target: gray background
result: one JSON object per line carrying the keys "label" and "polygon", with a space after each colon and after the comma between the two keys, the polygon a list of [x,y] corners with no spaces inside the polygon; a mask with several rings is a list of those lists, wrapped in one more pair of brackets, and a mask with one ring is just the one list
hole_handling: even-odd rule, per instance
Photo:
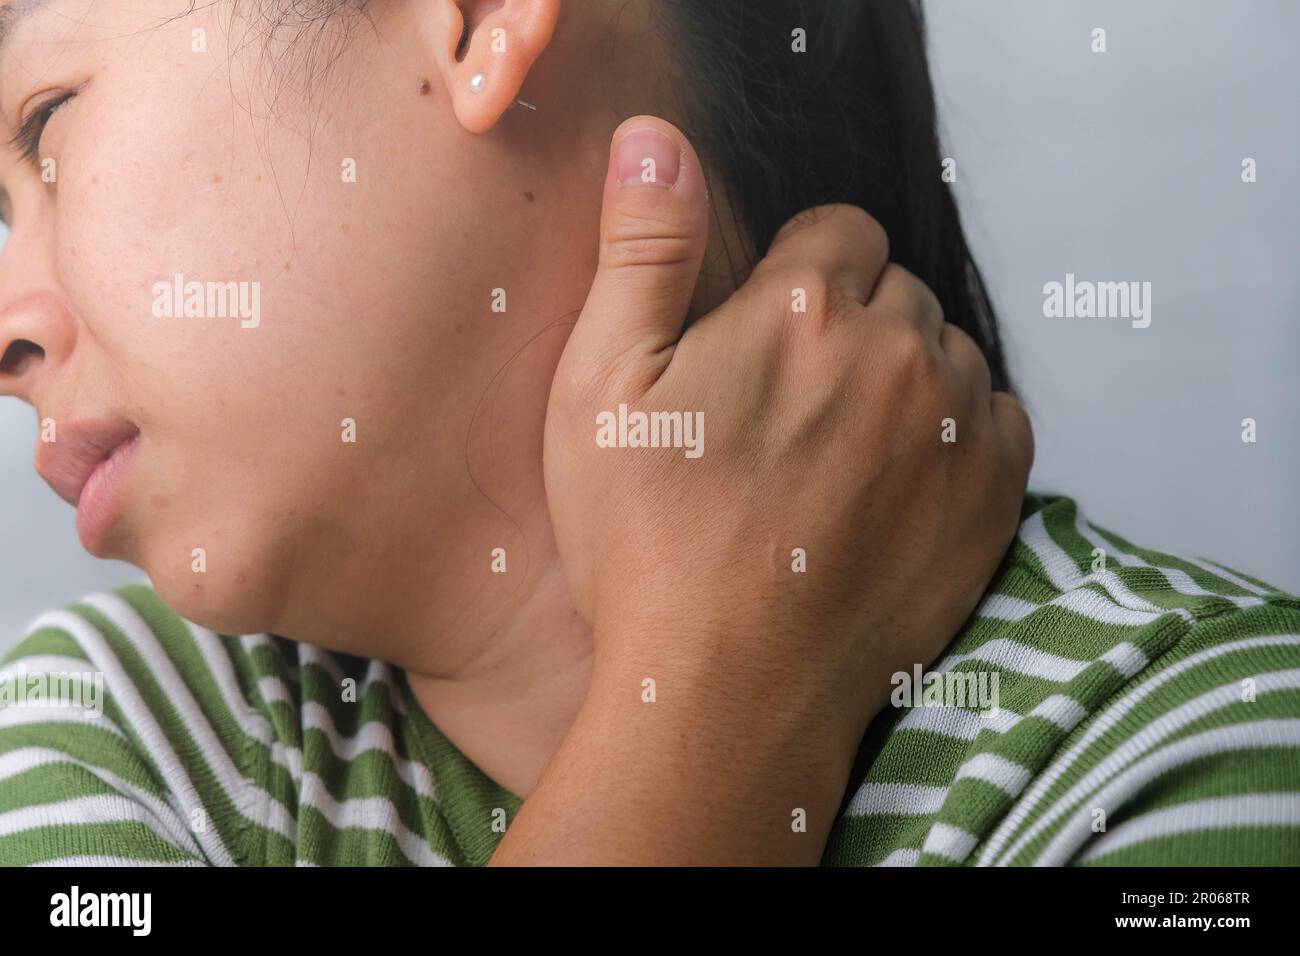
{"label": "gray background", "polygon": [[[958,161],[956,186],[971,240],[998,306],[1018,386],[1034,417],[1038,449],[1032,487],[1073,494],[1092,520],[1143,545],[1215,559],[1300,593],[1300,411],[1297,240],[1300,235],[1300,130],[1295,103],[1300,71],[1293,44],[1300,33],[1300,5],[1290,0],[1058,2],[1047,0],[929,0],[932,57],[948,154]],[[0,650],[15,639],[34,615],[97,588],[140,577],[140,571],[86,557],[76,541],[72,512],[32,474],[36,416],[15,400],[0,405]],[[1151,327],[1134,330],[1126,320],[1045,319],[1041,287],[1070,271],[1081,279],[1153,282]],[[1240,420],[1248,415],[1258,422],[1258,443],[1241,443]],[[1240,182],[1240,162],[1248,155],[1258,162],[1258,183]],[[1107,29],[1107,53],[1090,52],[1092,28]]]}

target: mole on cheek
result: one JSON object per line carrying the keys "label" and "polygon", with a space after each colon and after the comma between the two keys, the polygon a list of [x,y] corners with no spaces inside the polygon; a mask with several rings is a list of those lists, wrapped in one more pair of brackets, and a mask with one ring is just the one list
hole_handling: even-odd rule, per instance
{"label": "mole on cheek", "polygon": [[422,78],[418,87],[420,95],[428,95],[431,90],[431,83],[426,79]]}

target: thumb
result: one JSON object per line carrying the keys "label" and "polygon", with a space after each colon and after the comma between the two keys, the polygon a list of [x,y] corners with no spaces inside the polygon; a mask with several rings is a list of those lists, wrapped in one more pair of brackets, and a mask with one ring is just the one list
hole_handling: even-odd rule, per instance
{"label": "thumb", "polygon": [[671,124],[655,117],[639,116],[625,121],[614,134],[604,191],[598,268],[587,301],[566,348],[581,368],[612,373],[611,362],[651,382],[662,373],[667,350],[679,339],[694,292],[708,239],[708,198],[699,159],[684,135]]}

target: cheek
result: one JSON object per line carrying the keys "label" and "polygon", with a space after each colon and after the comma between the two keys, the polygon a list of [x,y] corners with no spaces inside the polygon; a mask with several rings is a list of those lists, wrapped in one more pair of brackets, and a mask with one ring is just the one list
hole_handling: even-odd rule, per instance
{"label": "cheek", "polygon": [[[256,596],[283,594],[287,588],[265,576],[305,552],[353,553],[348,503],[358,488],[380,484],[389,495],[410,492],[393,477],[418,475],[421,488],[448,480],[440,468],[462,475],[465,428],[486,387],[522,334],[498,320],[501,358],[482,356],[492,287],[506,284],[499,262],[467,270],[461,239],[477,238],[467,217],[454,215],[418,156],[390,159],[357,145],[359,138],[321,129],[309,145],[291,129],[248,123],[248,113],[208,68],[195,72],[192,57],[146,70],[140,82],[103,83],[67,131],[59,190],[59,267],[69,296],[91,334],[87,347],[147,437],[132,517],[132,559],[146,568],[166,601],[187,617],[231,632],[260,627],[268,616]],[[235,318],[154,316],[155,285],[184,281],[257,284],[261,321],[247,329]],[[357,157],[358,182],[344,181],[339,156]],[[254,613],[247,621],[216,618],[223,609],[244,607]],[[190,569],[195,547],[208,551],[206,574]],[[357,445],[344,446],[347,420],[355,422]],[[284,520],[293,507],[307,525]]]}

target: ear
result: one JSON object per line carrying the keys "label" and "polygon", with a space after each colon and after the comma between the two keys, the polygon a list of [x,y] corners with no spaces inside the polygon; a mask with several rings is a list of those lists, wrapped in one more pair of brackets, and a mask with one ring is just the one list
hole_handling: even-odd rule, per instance
{"label": "ear", "polygon": [[[522,94],[522,87],[534,63],[550,42],[558,19],[561,0],[437,0],[444,15],[437,18],[436,38],[438,61],[458,122],[471,133],[483,133],[493,128],[501,116]],[[456,58],[463,37],[465,41],[461,59]]]}

